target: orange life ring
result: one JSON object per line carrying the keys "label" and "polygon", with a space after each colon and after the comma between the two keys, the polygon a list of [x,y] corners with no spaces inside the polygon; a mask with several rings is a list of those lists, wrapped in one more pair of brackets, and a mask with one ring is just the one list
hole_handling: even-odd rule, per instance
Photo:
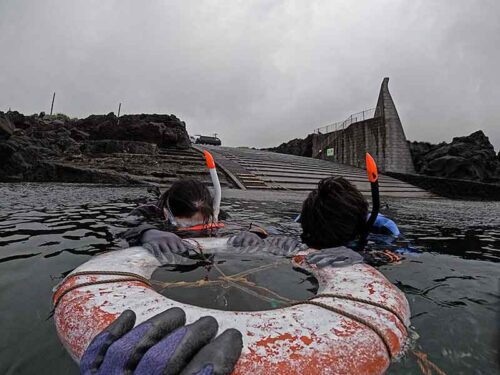
{"label": "orange life ring", "polygon": [[[375,269],[365,263],[342,267],[314,268],[307,264],[305,257],[311,250],[300,253],[292,259],[295,265],[313,273],[319,283],[318,295],[324,296],[307,303],[268,311],[237,312],[208,309],[190,305],[171,300],[153,290],[147,281],[153,272],[161,264],[141,246],[128,249],[107,253],[94,257],[76,269],[56,288],[53,299],[56,304],[54,318],[59,337],[71,356],[77,361],[93,338],[127,309],[133,309],[137,316],[137,324],[160,312],[175,306],[185,310],[188,323],[196,320],[200,317],[210,315],[218,319],[220,331],[230,328],[239,329],[243,335],[243,351],[233,374],[384,374],[392,359],[403,352],[407,340],[410,312],[409,306],[404,294]],[[222,238],[196,239],[196,244],[208,252],[226,245],[228,239]]]}

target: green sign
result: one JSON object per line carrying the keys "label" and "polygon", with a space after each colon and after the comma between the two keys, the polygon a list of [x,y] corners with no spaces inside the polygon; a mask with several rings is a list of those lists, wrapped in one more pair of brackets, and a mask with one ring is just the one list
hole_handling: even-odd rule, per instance
{"label": "green sign", "polygon": [[333,157],[334,155],[334,150],[333,148],[329,148],[325,151],[327,151],[327,157]]}

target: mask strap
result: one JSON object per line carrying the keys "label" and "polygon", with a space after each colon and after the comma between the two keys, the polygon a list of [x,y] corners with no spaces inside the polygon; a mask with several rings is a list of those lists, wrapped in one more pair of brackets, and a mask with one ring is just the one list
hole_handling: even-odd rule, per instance
{"label": "mask strap", "polygon": [[172,226],[173,225],[174,227],[178,227],[178,224],[170,208],[169,202],[169,198],[167,198],[166,203],[166,208],[168,215],[168,220]]}

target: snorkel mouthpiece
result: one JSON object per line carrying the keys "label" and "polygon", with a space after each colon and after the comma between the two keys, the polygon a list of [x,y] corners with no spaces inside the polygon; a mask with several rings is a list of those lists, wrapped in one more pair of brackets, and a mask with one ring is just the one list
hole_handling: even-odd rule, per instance
{"label": "snorkel mouthpiece", "polygon": [[214,215],[213,213],[214,222],[217,223],[220,210],[221,198],[221,187],[219,179],[217,174],[215,162],[213,156],[207,150],[203,150],[204,156],[205,156],[206,164],[209,170],[215,194],[214,198],[213,209]]}

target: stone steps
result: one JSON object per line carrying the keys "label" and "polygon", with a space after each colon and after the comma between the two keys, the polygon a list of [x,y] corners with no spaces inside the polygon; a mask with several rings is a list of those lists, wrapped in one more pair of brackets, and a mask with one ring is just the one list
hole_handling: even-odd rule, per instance
{"label": "stone steps", "polygon": [[[365,195],[371,195],[371,187],[367,179],[365,170],[360,168],[322,160],[274,153],[265,151],[242,148],[234,148],[210,146],[205,146],[214,156],[217,162],[224,166],[233,173],[235,178],[248,189],[266,189],[305,192],[315,189],[319,180],[326,177],[341,176],[349,180]],[[380,175],[379,182],[381,195],[392,197],[423,198],[436,197],[420,188],[388,176]]]}

